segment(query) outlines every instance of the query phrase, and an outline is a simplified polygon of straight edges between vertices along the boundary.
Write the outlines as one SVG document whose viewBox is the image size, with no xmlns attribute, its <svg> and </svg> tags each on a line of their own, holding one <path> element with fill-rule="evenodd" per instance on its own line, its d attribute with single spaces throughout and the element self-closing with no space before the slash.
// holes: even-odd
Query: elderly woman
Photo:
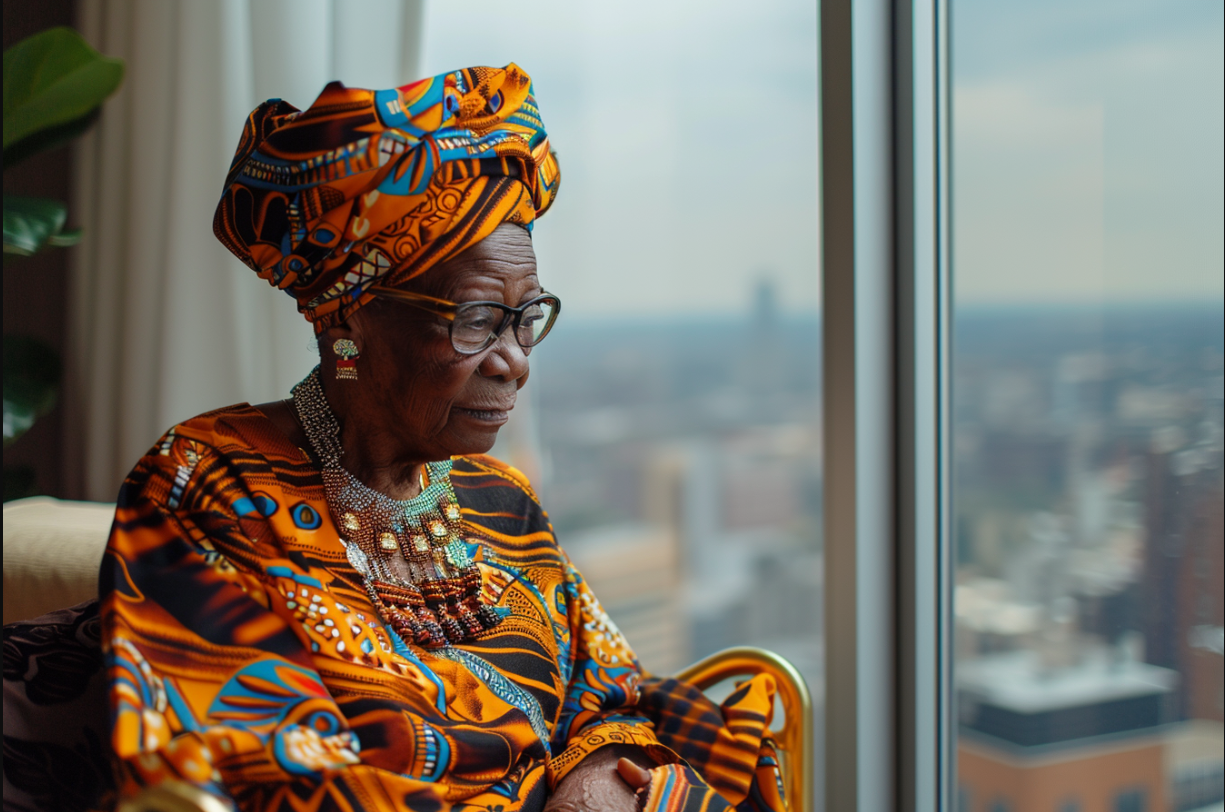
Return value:
<svg viewBox="0 0 1225 812">
<path fill-rule="evenodd" d="M 486 456 L 528 378 L 530 350 L 548 336 L 562 305 L 539 280 L 530 231 L 557 194 L 559 175 L 526 73 L 512 66 L 460 70 L 392 90 L 370 91 L 330 84 L 307 111 L 273 99 L 252 112 L 244 129 L 213 224 L 219 240 L 262 278 L 291 295 L 316 331 L 322 363 L 282 401 L 215 410 L 171 428 L 125 479 L 101 576 L 101 617 L 121 796 L 170 778 L 188 782 L 242 809 L 609 810 L 783 807 L 768 729 L 773 687 L 767 676 L 745 683 L 720 710 L 689 686 L 645 677 L 631 649 L 558 545 L 544 511 L 522 473 Z"/>
</svg>

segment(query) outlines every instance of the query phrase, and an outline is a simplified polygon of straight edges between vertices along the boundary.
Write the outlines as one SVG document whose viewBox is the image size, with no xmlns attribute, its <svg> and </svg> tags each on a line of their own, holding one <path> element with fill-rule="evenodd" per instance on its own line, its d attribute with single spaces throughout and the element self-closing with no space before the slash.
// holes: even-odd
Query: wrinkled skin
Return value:
<svg viewBox="0 0 1225 812">
<path fill-rule="evenodd" d="M 492 347 L 469 357 L 453 351 L 445 318 L 395 301 L 376 300 L 357 310 L 345 324 L 331 328 L 320 336 L 321 378 L 327 400 L 341 425 L 342 465 L 368 486 L 398 500 L 416 496 L 425 462 L 489 451 L 529 375 L 528 358 L 509 328 Z M 521 227 L 504 223 L 484 240 L 400 287 L 458 303 L 481 300 L 517 306 L 541 293 L 531 236 Z M 569 773 L 546 804 L 546 812 L 637 812 L 635 789 L 650 782 L 645 770 L 655 763 L 638 748 L 621 746 L 599 749 Z M 289 400 L 256 407 L 302 449 L 311 448 Z M 333 342 L 342 338 L 353 340 L 359 351 L 357 380 L 337 380 Z"/>
<path fill-rule="evenodd" d="M 321 377 L 328 402 L 341 423 L 342 464 L 368 486 L 400 500 L 417 494 L 419 475 L 426 462 L 490 450 L 529 373 L 528 357 L 508 329 L 493 346 L 471 357 L 454 352 L 449 339 L 448 322 L 439 315 L 395 301 L 377 299 L 355 312 L 347 322 L 320 335 Z M 458 303 L 477 300 L 498 301 L 515 307 L 541 293 L 530 236 L 523 228 L 505 223 L 486 239 L 400 287 Z M 310 448 L 288 401 L 258 406 L 302 448 Z M 336 380 L 333 342 L 344 337 L 353 341 L 358 349 L 357 380 Z"/>
<path fill-rule="evenodd" d="M 655 767 L 654 762 L 636 747 L 622 745 L 604 747 L 591 754 L 568 774 L 545 805 L 544 812 L 637 812 L 640 806 L 636 790 L 649 784 L 650 776 L 646 768 Z"/>
</svg>

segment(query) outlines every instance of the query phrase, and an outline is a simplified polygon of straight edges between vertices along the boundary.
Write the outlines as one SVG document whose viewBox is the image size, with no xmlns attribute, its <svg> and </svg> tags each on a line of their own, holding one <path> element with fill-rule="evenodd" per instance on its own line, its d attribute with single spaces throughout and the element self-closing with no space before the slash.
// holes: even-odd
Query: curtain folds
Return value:
<svg viewBox="0 0 1225 812">
<path fill-rule="evenodd" d="M 77 145 L 71 215 L 86 231 L 74 254 L 69 309 L 70 334 L 65 383 L 66 429 L 64 482 L 69 496 L 110 502 L 128 469 L 168 427 L 200 412 L 242 401 L 255 403 L 283 398 L 317 360 L 312 332 L 289 297 L 258 279 L 213 239 L 211 228 L 213 210 L 246 114 L 261 100 L 277 96 L 305 109 L 329 80 L 362 87 L 393 87 L 417 78 L 423 0 L 81 0 L 77 28 L 97 49 L 127 61 L 126 82 L 105 108 L 100 124 Z"/>
</svg>

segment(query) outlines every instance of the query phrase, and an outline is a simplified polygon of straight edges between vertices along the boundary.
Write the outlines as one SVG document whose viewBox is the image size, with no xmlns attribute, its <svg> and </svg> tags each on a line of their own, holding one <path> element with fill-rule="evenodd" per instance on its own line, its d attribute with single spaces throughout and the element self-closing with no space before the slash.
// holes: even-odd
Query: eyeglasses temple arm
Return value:
<svg viewBox="0 0 1225 812">
<path fill-rule="evenodd" d="M 457 303 L 424 294 L 416 293 L 378 285 L 372 285 L 368 290 L 376 294 L 407 302 L 429 303 L 449 310 L 453 310 L 458 307 Z"/>
</svg>

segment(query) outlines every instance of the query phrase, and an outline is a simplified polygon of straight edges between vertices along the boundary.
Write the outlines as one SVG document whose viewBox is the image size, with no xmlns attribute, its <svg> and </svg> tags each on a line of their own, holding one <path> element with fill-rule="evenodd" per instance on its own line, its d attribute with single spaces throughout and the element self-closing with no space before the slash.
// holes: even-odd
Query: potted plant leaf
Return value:
<svg viewBox="0 0 1225 812">
<path fill-rule="evenodd" d="M 120 86 L 124 72 L 124 62 L 98 54 L 73 28 L 55 27 L 32 35 L 3 51 L 3 158 L 5 171 L 36 153 L 59 147 L 85 132 L 98 119 L 103 102 Z M 3 356 L 3 440 L 5 449 L 57 403 L 61 362 L 55 350 L 33 337 L 4 335 Z M 19 260 L 45 249 L 73 245 L 81 238 L 80 230 L 66 230 L 67 208 L 62 201 L 5 194 L 3 198 L 4 273 L 21 272 Z M 32 471 L 4 467 L 4 501 L 29 494 L 33 488 Z"/>
</svg>

